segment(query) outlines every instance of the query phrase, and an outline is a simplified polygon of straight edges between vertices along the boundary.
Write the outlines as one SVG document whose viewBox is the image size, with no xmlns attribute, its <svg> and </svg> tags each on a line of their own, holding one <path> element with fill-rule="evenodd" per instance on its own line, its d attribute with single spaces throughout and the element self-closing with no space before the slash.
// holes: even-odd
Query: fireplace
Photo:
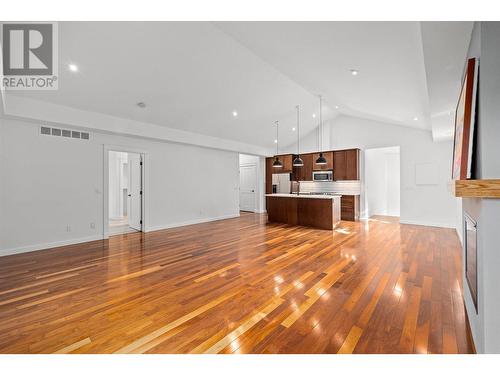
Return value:
<svg viewBox="0 0 500 375">
<path fill-rule="evenodd" d="M 477 223 L 469 216 L 465 213 L 464 218 L 464 231 L 465 239 L 464 237 L 465 257 L 465 274 L 467 282 L 477 314 L 478 308 L 477 297 L 478 293 L 477 270 Z"/>
</svg>

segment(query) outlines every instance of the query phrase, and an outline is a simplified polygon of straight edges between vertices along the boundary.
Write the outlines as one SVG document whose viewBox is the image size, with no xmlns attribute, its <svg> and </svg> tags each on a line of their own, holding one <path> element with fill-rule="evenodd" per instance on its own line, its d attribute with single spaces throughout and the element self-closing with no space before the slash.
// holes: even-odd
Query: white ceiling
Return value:
<svg viewBox="0 0 500 375">
<path fill-rule="evenodd" d="M 281 120 L 280 143 L 289 144 L 295 141 L 295 104 L 302 106 L 301 130 L 304 135 L 317 127 L 317 119 L 312 118 L 318 107 L 316 94 L 321 93 L 326 101 L 324 117 L 331 118 L 339 112 L 424 129 L 431 129 L 431 117 L 439 111 L 449 111 L 454 108 L 471 27 L 470 22 L 454 23 L 384 22 L 237 22 L 223 23 L 188 22 L 60 22 L 59 27 L 59 90 L 42 92 L 17 92 L 9 93 L 80 109 L 270 148 L 274 145 L 274 120 Z M 79 66 L 79 73 L 68 72 L 67 67 L 70 62 Z M 138 108 L 135 104 L 142 101 L 148 106 L 144 109 Z M 350 75 L 350 69 L 360 70 L 357 76 Z M 233 109 L 239 113 L 236 118 L 232 116 Z"/>
<path fill-rule="evenodd" d="M 430 128 L 424 119 L 417 121 L 412 120 L 415 116 L 422 117 L 427 110 L 425 100 L 426 95 L 425 76 L 420 36 L 419 22 L 261 22 L 229 22 L 216 25 L 282 72 L 293 79 L 312 93 L 322 92 L 331 104 L 337 105 L 345 111 L 354 111 L 368 116 L 419 128 Z M 359 74 L 355 77 L 350 74 L 351 69 L 359 70 Z"/>
</svg>

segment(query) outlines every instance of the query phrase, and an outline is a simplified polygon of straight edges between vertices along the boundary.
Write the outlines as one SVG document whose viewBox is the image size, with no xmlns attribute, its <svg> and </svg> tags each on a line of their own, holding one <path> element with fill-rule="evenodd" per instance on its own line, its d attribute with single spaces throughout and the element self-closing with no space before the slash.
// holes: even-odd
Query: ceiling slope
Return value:
<svg viewBox="0 0 500 375">
<path fill-rule="evenodd" d="M 291 130 L 295 123 L 295 104 L 301 104 L 304 114 L 304 129 L 316 127 L 311 115 L 317 106 L 317 98 L 208 22 L 60 22 L 59 27 L 59 62 L 60 70 L 59 89 L 55 91 L 12 92 L 12 94 L 78 109 L 235 141 L 272 149 L 275 136 L 274 121 L 281 120 L 283 142 L 292 142 L 295 136 Z M 70 63 L 76 64 L 80 70 L 76 73 L 70 72 L 67 68 Z M 138 101 L 146 103 L 146 108 L 142 109 L 137 106 Z M 232 111 L 237 111 L 238 116 L 233 118 Z"/>
<path fill-rule="evenodd" d="M 295 105 L 301 104 L 301 134 L 311 134 L 318 126 L 318 93 L 325 98 L 324 120 L 333 119 L 338 113 L 432 131 L 438 140 L 438 117 L 454 107 L 471 23 L 367 22 L 59 22 L 59 90 L 40 92 L 8 92 L 16 116 L 22 116 L 21 100 L 37 101 L 33 108 L 43 108 L 47 118 L 61 119 L 80 115 L 89 121 L 84 125 L 77 118 L 72 121 L 91 128 L 93 122 L 104 128 L 108 119 L 112 119 L 109 131 L 127 129 L 132 122 L 136 133 L 149 128 L 153 133 L 173 134 L 187 140 L 190 133 L 210 138 L 209 145 L 218 139 L 233 142 L 231 148 L 244 144 L 246 149 L 273 150 L 276 120 L 280 120 L 280 145 L 289 145 L 295 142 Z M 76 64 L 80 70 L 76 73 L 68 71 L 68 64 Z M 138 108 L 137 102 L 147 103 L 145 108 Z M 31 110 L 28 117 L 33 118 L 38 111 Z M 351 68 L 360 72 L 355 76 L 351 74 Z"/>
<path fill-rule="evenodd" d="M 450 140 L 453 136 L 455 110 L 460 92 L 461 81 L 466 59 L 468 47 L 474 22 L 422 22 L 421 25 L 427 85 L 429 98 L 433 139 L 437 141 Z"/>
<path fill-rule="evenodd" d="M 331 107 L 337 105 L 342 113 L 360 116 L 422 129 L 430 129 L 430 125 L 426 120 L 425 115 L 428 111 L 428 102 L 422 51 L 419 22 L 220 22 L 216 25 L 272 65 L 312 93 L 322 93 Z M 353 69 L 360 72 L 355 77 L 350 73 Z"/>
</svg>

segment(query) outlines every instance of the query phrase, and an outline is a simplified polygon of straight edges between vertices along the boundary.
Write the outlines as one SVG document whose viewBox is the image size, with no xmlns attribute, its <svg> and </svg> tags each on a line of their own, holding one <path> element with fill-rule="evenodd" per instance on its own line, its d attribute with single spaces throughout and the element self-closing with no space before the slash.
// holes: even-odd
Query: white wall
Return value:
<svg viewBox="0 0 500 375">
<path fill-rule="evenodd" d="M 359 148 L 363 150 L 374 148 L 400 146 L 400 220 L 403 223 L 438 226 L 456 228 L 456 199 L 450 193 L 448 189 L 451 173 L 452 142 L 433 143 L 431 132 L 343 115 L 336 118 L 332 123 L 330 131 L 330 149 L 336 149 Z M 437 167 L 438 173 L 437 185 L 417 185 L 415 179 L 415 168 L 418 163 L 428 163 Z"/>
<path fill-rule="evenodd" d="M 344 115 L 340 115 L 325 122 L 324 129 L 323 150 L 338 150 L 350 148 L 358 148 L 362 149 L 361 158 L 361 173 L 363 177 L 365 168 L 363 154 L 365 149 L 399 146 L 401 171 L 400 180 L 400 223 L 427 225 L 457 228 L 457 199 L 452 196 L 448 187 L 451 177 L 451 159 L 453 151 L 453 142 L 433 142 L 431 131 L 422 130 Z M 420 163 L 428 163 L 436 166 L 438 170 L 438 183 L 434 185 L 417 185 L 415 181 L 415 166 Z M 316 130 L 305 135 L 301 140 L 301 152 L 315 152 L 318 148 L 318 134 Z M 361 202 L 361 216 L 365 215 L 364 181 L 362 181 Z M 292 144 L 282 148 L 279 153 L 296 152 L 297 144 Z"/>
<path fill-rule="evenodd" d="M 463 205 L 462 198 L 457 198 L 456 203 L 456 231 L 461 243 L 462 243 L 463 246 L 463 228 L 464 224 L 462 219 L 463 215 Z"/>
<path fill-rule="evenodd" d="M 499 249 L 500 235 L 500 199 L 490 199 L 462 198 L 463 210 L 477 222 L 478 309 L 476 312 L 464 273 L 463 283 L 464 287 L 464 300 L 474 340 L 478 353 L 500 353 L 500 253 Z M 500 179 L 500 150 L 499 146 L 500 128 L 498 121 L 500 117 L 500 69 L 500 22 L 476 22 L 474 28 L 468 53 L 468 57 L 478 57 L 480 61 L 478 116 L 476 126 L 476 148 L 474 162 L 476 168 L 474 177 L 480 179 Z"/>
<path fill-rule="evenodd" d="M 326 150 L 330 150 L 330 133 L 331 125 L 335 119 L 334 118 L 327 121 L 324 121 L 322 131 L 323 137 L 321 143 L 319 137 L 319 126 L 311 131 L 305 134 L 301 132 L 300 147 L 300 153 L 318 152 L 321 144 L 321 149 Z M 279 154 L 288 153 L 297 154 L 297 145 L 296 141 L 292 143 L 284 146 L 280 146 Z"/>
<path fill-rule="evenodd" d="M 379 215 L 400 216 L 400 170 L 399 147 L 389 147 L 387 148 L 366 149 L 364 153 L 365 159 L 365 177 L 364 181 L 365 193 L 365 206 L 363 210 L 368 218 L 373 215 Z"/>
<path fill-rule="evenodd" d="M 340 115 L 324 123 L 324 132 L 323 149 L 328 150 L 358 148 L 362 149 L 361 158 L 361 173 L 363 177 L 365 168 L 363 154 L 366 149 L 400 146 L 400 221 L 404 223 L 457 228 L 457 199 L 452 196 L 448 187 L 451 177 L 451 160 L 453 146 L 452 142 L 433 142 L 431 131 L 427 131 L 380 122 L 346 115 Z M 438 170 L 438 181 L 436 185 L 417 185 L 415 179 L 415 168 L 418 163 L 428 163 L 436 166 Z M 301 152 L 315 152 L 318 147 L 318 135 L 316 130 L 301 138 Z M 365 216 L 364 181 L 362 181 L 361 204 L 361 215 Z M 296 144 L 285 146 L 281 152 L 296 152 Z"/>
<path fill-rule="evenodd" d="M 47 123 L 67 124 L 78 129 L 83 129 L 108 133 L 112 132 L 118 135 L 124 135 L 185 144 L 230 151 L 261 155 L 266 155 L 270 153 L 271 149 L 240 142 L 172 128 L 160 125 L 88 111 L 40 100 L 14 95 L 4 95 L 5 101 L 5 115 L 20 118 Z"/>
<path fill-rule="evenodd" d="M 137 138 L 95 133 L 91 133 L 91 140 L 86 141 L 39 135 L 39 124 L 2 118 L 0 153 L 1 162 L 0 169 L 2 194 L 0 198 L 0 254 L 5 254 L 32 250 L 70 243 L 102 238 L 103 233 L 104 145 L 116 145 L 146 152 L 148 162 L 145 166 L 146 174 L 146 192 L 148 203 L 146 207 L 146 231 L 221 218 L 239 216 L 239 162 L 238 153 L 172 143 L 151 141 Z"/>
<path fill-rule="evenodd" d="M 240 166 L 252 164 L 256 165 L 256 172 L 257 178 L 256 187 L 256 195 L 257 199 L 256 206 L 256 212 L 261 213 L 265 212 L 265 158 L 263 157 L 253 155 L 241 154 L 239 156 L 239 164 Z"/>
</svg>

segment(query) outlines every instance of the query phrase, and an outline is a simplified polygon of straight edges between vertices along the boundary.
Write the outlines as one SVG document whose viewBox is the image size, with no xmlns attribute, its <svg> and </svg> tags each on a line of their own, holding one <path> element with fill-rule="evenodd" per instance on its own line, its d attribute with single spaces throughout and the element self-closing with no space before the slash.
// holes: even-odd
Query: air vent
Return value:
<svg viewBox="0 0 500 375">
<path fill-rule="evenodd" d="M 47 127 L 45 126 L 41 126 L 40 130 L 40 134 L 45 135 L 49 135 L 61 137 L 77 139 L 88 140 L 90 139 L 90 133 L 86 132 L 75 131 L 64 129 Z"/>
</svg>

